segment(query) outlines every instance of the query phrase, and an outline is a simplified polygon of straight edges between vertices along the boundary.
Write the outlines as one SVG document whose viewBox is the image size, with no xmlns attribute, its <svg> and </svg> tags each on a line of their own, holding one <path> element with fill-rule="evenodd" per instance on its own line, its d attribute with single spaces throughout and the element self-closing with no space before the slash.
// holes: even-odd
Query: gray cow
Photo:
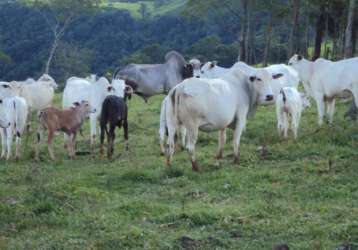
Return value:
<svg viewBox="0 0 358 250">
<path fill-rule="evenodd" d="M 143 97 L 146 102 L 150 96 L 161 94 L 166 94 L 175 86 L 185 79 L 193 76 L 193 66 L 185 61 L 184 57 L 176 51 L 171 51 L 165 55 L 165 63 L 161 64 L 130 64 L 121 70 L 117 70 L 114 75 L 114 78 L 119 78 L 125 80 L 127 85 L 131 86 L 136 94 Z"/>
</svg>

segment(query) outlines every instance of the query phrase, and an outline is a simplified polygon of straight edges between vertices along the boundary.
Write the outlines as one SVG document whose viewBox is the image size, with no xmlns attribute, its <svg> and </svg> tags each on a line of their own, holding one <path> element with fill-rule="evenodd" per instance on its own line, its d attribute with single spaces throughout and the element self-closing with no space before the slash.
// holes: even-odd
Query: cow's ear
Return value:
<svg viewBox="0 0 358 250">
<path fill-rule="evenodd" d="M 297 58 L 298 62 L 299 61 L 303 59 L 303 56 L 302 55 L 298 55 Z"/>
<path fill-rule="evenodd" d="M 0 98 L 0 104 L 4 103 L 3 102 L 2 98 L 1 100 Z"/>
<path fill-rule="evenodd" d="M 249 79 L 252 83 L 253 82 L 256 80 L 256 76 L 250 76 Z"/>
<path fill-rule="evenodd" d="M 274 79 L 278 79 L 282 77 L 284 75 L 281 73 L 277 73 L 279 74 L 273 74 L 272 77 Z"/>
<path fill-rule="evenodd" d="M 81 105 L 80 104 L 79 102 L 75 102 L 74 101 L 73 106 L 77 107 Z"/>
<path fill-rule="evenodd" d="M 3 84 L 2 87 L 5 88 L 10 88 L 10 85 L 6 84 Z"/>
<path fill-rule="evenodd" d="M 200 70 L 205 64 L 205 63 L 201 63 L 200 66 Z"/>
</svg>

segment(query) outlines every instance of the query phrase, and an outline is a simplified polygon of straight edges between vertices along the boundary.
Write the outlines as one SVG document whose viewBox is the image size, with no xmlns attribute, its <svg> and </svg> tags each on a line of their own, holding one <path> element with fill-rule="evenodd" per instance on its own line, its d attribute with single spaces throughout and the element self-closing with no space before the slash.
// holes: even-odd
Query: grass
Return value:
<svg viewBox="0 0 358 250">
<path fill-rule="evenodd" d="M 57 162 L 50 162 L 45 144 L 42 149 L 42 160 L 39 164 L 33 160 L 35 135 L 30 133 L 24 141 L 23 158 L 18 162 L 0 161 L 0 249 L 271 249 L 278 244 L 285 243 L 292 249 L 334 249 L 343 244 L 351 244 L 353 249 L 358 248 L 358 139 L 358 124 L 343 120 L 343 114 L 349 103 L 339 103 L 333 127 L 326 125 L 317 131 L 316 108 L 310 108 L 303 115 L 299 141 L 283 140 L 276 135 L 274 107 L 261 107 L 254 119 L 250 120 L 242 140 L 242 164 L 238 166 L 232 164 L 231 133 L 225 150 L 226 156 L 219 166 L 215 165 L 214 156 L 217 143 L 216 133 L 210 134 L 201 133 L 197 147 L 198 159 L 203 171 L 199 174 L 192 172 L 186 152 L 179 152 L 175 155 L 173 168 L 167 168 L 159 152 L 157 134 L 161 96 L 151 99 L 147 105 L 137 96 L 130 101 L 129 111 L 130 152 L 124 151 L 122 131 L 117 131 L 114 162 L 99 158 L 98 153 L 93 156 L 79 156 L 74 160 L 68 159 L 63 148 L 62 134 L 56 137 Z M 78 150 L 89 151 L 87 128 L 85 137 L 79 138 Z M 264 143 L 271 153 L 263 158 L 255 149 Z M 61 95 L 56 95 L 56 105 L 60 105 Z"/>
<path fill-rule="evenodd" d="M 142 3 L 146 4 L 149 12 L 151 16 L 159 16 L 164 15 L 169 13 L 173 13 L 177 11 L 185 5 L 186 1 L 187 0 L 172 0 L 156 8 L 153 1 L 149 1 L 129 2 L 114 2 L 110 5 L 114 8 L 128 10 L 131 14 L 132 16 L 136 18 L 140 18 L 141 17 L 139 12 L 140 6 L 141 2 Z M 109 3 L 106 3 L 105 6 L 109 6 Z"/>
</svg>

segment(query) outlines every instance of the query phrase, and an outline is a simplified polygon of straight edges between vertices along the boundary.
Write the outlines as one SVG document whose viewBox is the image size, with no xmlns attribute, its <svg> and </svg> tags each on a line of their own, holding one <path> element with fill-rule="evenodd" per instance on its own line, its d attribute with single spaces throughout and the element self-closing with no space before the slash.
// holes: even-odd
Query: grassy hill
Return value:
<svg viewBox="0 0 358 250">
<path fill-rule="evenodd" d="M 255 118 L 250 120 L 242 139 L 241 149 L 242 162 L 240 166 L 232 164 L 231 131 L 228 137 L 224 159 L 219 166 L 215 164 L 214 157 L 217 145 L 217 134 L 201 133 L 197 148 L 198 159 L 203 173 L 193 173 L 186 152 L 177 152 L 171 169 L 165 166 L 163 157 L 159 155 L 157 135 L 161 95 L 145 103 L 136 96 L 129 104 L 129 124 L 130 148 L 129 152 L 124 151 L 122 131 L 117 131 L 114 161 L 102 160 L 98 154 L 98 146 L 93 157 L 82 155 L 73 160 L 67 159 L 63 146 L 63 137 L 60 133 L 56 138 L 57 162 L 49 161 L 46 145 L 42 147 L 42 162 L 33 161 L 35 134 L 25 135 L 22 159 L 18 162 L 0 160 L 0 249 L 256 249 L 272 249 L 276 244 L 285 243 L 292 249 L 334 249 L 344 243 L 349 243 L 358 248 L 358 151 L 358 125 L 344 119 L 343 114 L 349 103 L 338 103 L 334 126 L 325 125 L 317 131 L 316 109 L 312 107 L 303 114 L 299 141 L 285 140 L 277 136 L 274 107 L 261 107 Z M 89 151 L 87 123 L 85 138 L 79 137 L 78 151 Z M 257 150 L 257 146 L 267 144 L 269 154 L 262 156 Z M 56 95 L 56 104 L 60 106 L 61 95 Z"/>
<path fill-rule="evenodd" d="M 140 16 L 139 11 L 141 2 L 147 5 L 150 14 L 153 16 L 163 15 L 171 13 L 175 13 L 179 11 L 185 5 L 187 1 L 185 0 L 170 0 L 170 1 L 158 7 L 155 6 L 154 1 L 140 1 L 132 3 L 126 2 L 120 2 L 120 1 L 109 4 L 109 2 L 105 3 L 105 6 L 109 6 L 120 9 L 124 9 L 130 11 L 133 17 L 139 18 Z"/>
</svg>

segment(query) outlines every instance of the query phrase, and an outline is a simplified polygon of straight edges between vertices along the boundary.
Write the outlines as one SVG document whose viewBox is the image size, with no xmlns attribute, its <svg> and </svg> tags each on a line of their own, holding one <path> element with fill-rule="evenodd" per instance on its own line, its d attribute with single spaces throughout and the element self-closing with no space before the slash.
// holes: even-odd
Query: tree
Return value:
<svg viewBox="0 0 358 250">
<path fill-rule="evenodd" d="M 295 44 L 297 44 L 297 35 L 299 27 L 299 23 L 300 7 L 300 0 L 292 0 L 292 5 L 293 15 L 292 24 L 291 28 L 290 33 L 288 44 L 288 57 L 291 57 L 297 48 L 295 48 Z"/>
<path fill-rule="evenodd" d="M 319 13 L 316 22 L 316 27 L 315 25 L 316 31 L 315 39 L 314 54 L 312 60 L 315 60 L 319 58 L 321 54 L 321 46 L 323 38 L 325 25 L 326 15 L 326 6 L 325 2 L 321 2 L 319 5 Z"/>
<path fill-rule="evenodd" d="M 352 36 L 353 32 L 354 16 L 356 0 L 350 0 L 349 3 L 349 7 L 347 24 L 345 34 L 345 50 L 344 57 L 347 58 L 354 56 L 353 55 L 353 47 Z"/>
<path fill-rule="evenodd" d="M 24 1 L 32 7 L 37 9 L 48 25 L 52 33 L 53 37 L 53 41 L 51 46 L 50 51 L 46 64 L 45 69 L 45 73 L 49 73 L 51 64 L 59 44 L 65 33 L 71 24 L 82 14 L 88 13 L 94 11 L 100 4 L 101 0 L 26 0 Z"/>
<path fill-rule="evenodd" d="M 150 13 L 147 5 L 148 4 L 142 3 L 141 2 L 140 7 L 138 11 L 140 14 L 142 19 L 146 19 L 150 17 Z"/>
</svg>

